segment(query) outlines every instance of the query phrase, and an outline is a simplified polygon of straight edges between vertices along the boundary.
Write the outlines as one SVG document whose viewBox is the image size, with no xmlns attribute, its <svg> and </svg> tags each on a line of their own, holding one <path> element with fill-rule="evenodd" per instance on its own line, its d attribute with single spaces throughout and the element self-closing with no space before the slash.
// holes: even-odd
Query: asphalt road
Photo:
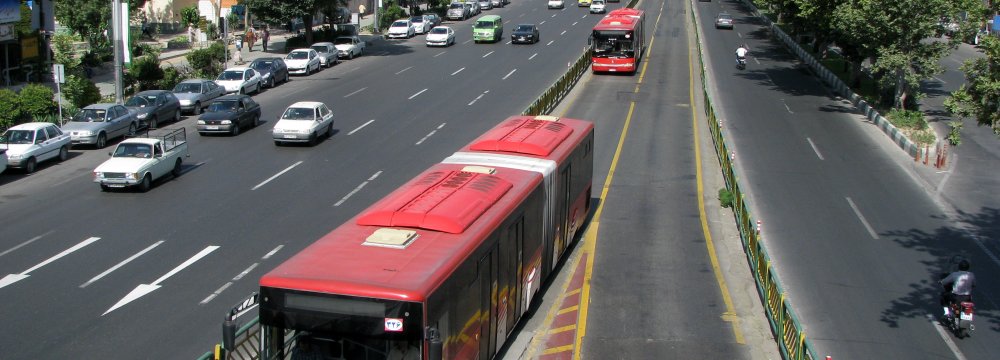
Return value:
<svg viewBox="0 0 1000 360">
<path fill-rule="evenodd" d="M 912 167 L 910 160 L 871 124 L 854 112 L 852 105 L 833 96 L 768 33 L 762 25 L 733 0 L 698 4 L 712 81 L 721 118 L 734 147 L 736 167 L 756 216 L 763 221 L 763 235 L 774 267 L 793 306 L 819 356 L 847 359 L 932 358 L 986 359 L 995 357 L 1000 331 L 996 302 L 997 285 L 982 275 L 977 290 L 977 331 L 970 339 L 956 340 L 927 317 L 934 318 L 942 311 L 937 304 L 938 274 L 948 271 L 948 258 L 958 253 L 971 257 L 979 274 L 996 273 L 997 261 L 963 230 Z M 966 214 L 975 226 L 995 226 L 995 210 L 986 208 Z M 736 17 L 736 30 L 715 30 L 710 20 L 723 9 Z M 752 50 L 746 71 L 735 70 L 733 50 L 745 41 Z"/>
<path fill-rule="evenodd" d="M 9 219 L 0 238 L 0 273 L 30 275 L 0 288 L 7 301 L 0 315 L 6 325 L 0 332 L 0 348 L 5 359 L 65 358 L 195 358 L 219 341 L 221 319 L 231 306 L 257 288 L 256 278 L 427 167 L 449 154 L 507 116 L 519 113 L 560 75 L 586 44 L 586 34 L 599 17 L 572 9 L 545 11 L 543 3 L 518 2 L 486 13 L 504 16 L 506 36 L 516 23 L 540 23 L 542 42 L 532 45 L 472 44 L 470 20 L 450 24 L 458 32 L 458 44 L 448 48 L 425 48 L 421 37 L 405 40 L 379 41 L 363 56 L 254 96 L 262 106 L 265 124 L 235 137 L 199 137 L 193 131 L 193 116 L 166 127 L 186 127 L 192 153 L 180 178 L 159 181 L 148 194 L 125 192 L 102 193 L 91 180 L 91 170 L 107 157 L 106 150 L 74 149 L 71 159 L 61 164 L 46 164 L 34 175 L 7 174 L 0 175 L 0 218 Z M 275 118 L 291 103 L 307 100 L 323 101 L 334 109 L 336 135 L 314 146 L 274 147 L 269 130 Z"/>
</svg>

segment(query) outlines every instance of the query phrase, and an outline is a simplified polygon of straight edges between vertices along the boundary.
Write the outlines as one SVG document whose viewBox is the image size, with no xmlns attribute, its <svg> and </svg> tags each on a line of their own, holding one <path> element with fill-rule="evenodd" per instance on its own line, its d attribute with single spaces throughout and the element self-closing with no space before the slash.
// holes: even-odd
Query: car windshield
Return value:
<svg viewBox="0 0 1000 360">
<path fill-rule="evenodd" d="M 237 70 L 231 71 L 224 71 L 219 75 L 218 80 L 228 81 L 239 80 L 243 80 L 243 71 Z"/>
<path fill-rule="evenodd" d="M 533 27 L 530 25 L 519 25 L 515 30 L 515 31 L 519 31 L 528 32 L 532 31 Z"/>
<path fill-rule="evenodd" d="M 431 34 L 446 34 L 448 33 L 448 29 L 446 28 L 435 28 L 431 30 Z"/>
<path fill-rule="evenodd" d="M 206 111 L 209 112 L 222 112 L 233 111 L 237 109 L 239 102 L 235 100 L 226 100 L 222 101 L 216 101 L 210 104 Z"/>
<path fill-rule="evenodd" d="M 418 16 L 416 16 L 411 18 L 411 22 L 416 23 L 420 22 L 422 23 L 424 21 L 422 17 Z"/>
<path fill-rule="evenodd" d="M 353 43 L 353 39 L 351 38 L 339 38 L 335 39 L 335 44 L 340 45 L 350 45 Z"/>
<path fill-rule="evenodd" d="M 721 20 L 728 20 L 732 18 L 731 15 L 727 14 L 721 14 L 717 17 Z"/>
<path fill-rule="evenodd" d="M 152 156 L 152 146 L 148 144 L 132 143 L 123 143 L 118 145 L 113 154 L 113 157 L 125 157 L 148 158 Z"/>
<path fill-rule="evenodd" d="M 107 111 L 104 109 L 83 109 L 72 118 L 72 122 L 104 122 Z"/>
<path fill-rule="evenodd" d="M 173 90 L 174 93 L 199 93 L 201 90 L 201 85 L 198 83 L 180 83 L 175 86 Z"/>
<path fill-rule="evenodd" d="M 9 130 L 4 133 L 1 140 L 6 143 L 13 144 L 32 144 L 33 142 L 34 131 L 30 130 Z"/>
<path fill-rule="evenodd" d="M 271 61 L 255 61 L 249 66 L 252 68 L 258 70 L 268 70 L 270 69 L 273 62 Z"/>
<path fill-rule="evenodd" d="M 287 59 L 300 60 L 307 59 L 308 57 L 308 53 L 304 51 L 293 51 L 286 56 Z"/>
<path fill-rule="evenodd" d="M 282 116 L 282 119 L 287 120 L 314 120 L 314 109 L 310 108 L 288 108 Z"/>
<path fill-rule="evenodd" d="M 463 9 L 464 7 L 464 5 L 460 3 L 453 3 L 450 5 L 450 9 Z"/>
<path fill-rule="evenodd" d="M 407 22 L 403 21 L 396 21 L 390 26 L 393 27 L 406 27 L 408 26 Z"/>
<path fill-rule="evenodd" d="M 125 106 L 134 107 L 145 107 L 151 105 L 153 101 L 157 98 L 154 96 L 148 97 L 138 96 L 134 96 L 128 100 L 125 104 Z"/>
<path fill-rule="evenodd" d="M 319 45 L 315 45 L 311 47 L 313 49 L 320 53 L 323 53 L 328 51 L 328 48 L 325 46 Z"/>
<path fill-rule="evenodd" d="M 476 25 L 475 23 L 475 28 L 479 28 L 484 29 L 492 28 L 494 22 L 490 21 L 477 21 Z"/>
</svg>

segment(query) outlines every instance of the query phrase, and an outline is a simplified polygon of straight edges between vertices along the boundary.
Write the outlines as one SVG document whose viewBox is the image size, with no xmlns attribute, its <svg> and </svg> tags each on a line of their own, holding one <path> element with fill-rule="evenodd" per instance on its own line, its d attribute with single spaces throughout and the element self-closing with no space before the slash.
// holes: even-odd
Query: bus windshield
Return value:
<svg viewBox="0 0 1000 360">
<path fill-rule="evenodd" d="M 614 31 L 593 31 L 593 56 L 601 58 L 630 58 L 635 57 L 633 46 L 633 37 L 631 31 L 625 31 L 618 30 Z"/>
<path fill-rule="evenodd" d="M 298 354 L 313 355 L 317 358 L 386 360 L 391 359 L 417 360 L 422 358 L 423 317 L 421 304 L 417 303 L 316 293 L 292 290 L 267 288 L 261 287 L 260 321 L 264 330 L 277 336 L 265 342 L 265 353 L 272 354 L 283 352 L 285 356 Z"/>
</svg>

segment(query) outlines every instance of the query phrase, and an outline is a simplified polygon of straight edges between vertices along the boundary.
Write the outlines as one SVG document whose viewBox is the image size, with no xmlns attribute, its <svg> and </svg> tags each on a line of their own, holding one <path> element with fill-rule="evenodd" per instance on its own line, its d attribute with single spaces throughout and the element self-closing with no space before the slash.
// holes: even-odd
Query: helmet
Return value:
<svg viewBox="0 0 1000 360">
<path fill-rule="evenodd" d="M 970 264 L 968 260 L 961 260 L 958 265 L 959 270 L 964 271 L 968 271 L 970 267 Z"/>
</svg>

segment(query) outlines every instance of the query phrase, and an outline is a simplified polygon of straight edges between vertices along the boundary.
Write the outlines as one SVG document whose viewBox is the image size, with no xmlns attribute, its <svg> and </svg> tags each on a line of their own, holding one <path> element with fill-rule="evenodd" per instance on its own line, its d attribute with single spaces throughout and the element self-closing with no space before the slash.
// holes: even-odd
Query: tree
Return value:
<svg viewBox="0 0 1000 360">
<path fill-rule="evenodd" d="M 974 118 L 980 126 L 990 126 L 995 134 L 1000 136 L 1000 39 L 993 37 L 984 37 L 980 43 L 980 47 L 986 56 L 967 60 L 962 67 L 967 81 L 945 101 L 945 106 L 952 114 L 964 118 Z"/>
<path fill-rule="evenodd" d="M 112 16 L 110 1 L 104 0 L 76 0 L 72 1 L 54 1 L 55 11 L 55 16 L 61 24 L 76 32 L 86 39 L 92 46 L 104 40 L 104 30 L 109 28 Z M 135 13 L 145 5 L 146 0 L 128 1 L 129 13 Z"/>
<path fill-rule="evenodd" d="M 4 130 L 16 124 L 21 119 L 21 112 L 18 94 L 9 89 L 0 89 L 0 130 Z"/>
<path fill-rule="evenodd" d="M 305 28 L 306 42 L 311 44 L 313 41 L 313 15 L 317 13 L 321 5 L 327 3 L 323 0 L 244 0 L 243 3 L 247 6 L 247 10 L 251 12 L 259 20 L 269 23 L 287 23 L 296 18 L 301 18 Z"/>
<path fill-rule="evenodd" d="M 18 94 L 20 108 L 24 115 L 32 119 L 36 119 L 50 116 L 57 111 L 58 106 L 54 100 L 54 94 L 52 89 L 44 85 L 36 84 L 28 84 L 21 89 Z"/>
</svg>

